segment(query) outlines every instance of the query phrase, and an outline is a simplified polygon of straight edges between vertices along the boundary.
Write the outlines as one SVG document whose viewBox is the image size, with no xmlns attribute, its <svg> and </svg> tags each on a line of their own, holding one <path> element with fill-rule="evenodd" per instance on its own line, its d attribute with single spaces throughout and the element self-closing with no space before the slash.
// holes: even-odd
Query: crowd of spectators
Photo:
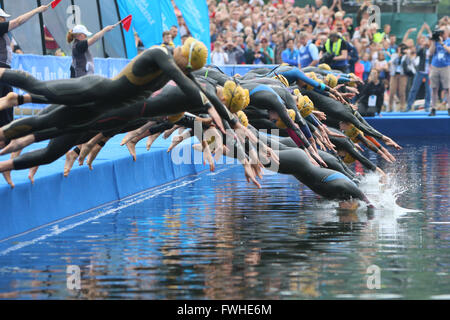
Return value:
<svg viewBox="0 0 450 320">
<path fill-rule="evenodd" d="M 436 88 L 434 107 L 438 99 L 437 92 L 439 87 L 443 93 L 442 101 L 448 100 L 448 93 L 449 53 L 449 36 L 450 21 L 448 17 L 441 18 L 437 27 L 443 31 L 438 47 L 444 49 L 440 54 L 441 62 L 433 55 L 431 36 L 433 32 L 427 23 L 422 24 L 415 39 L 410 38 L 410 34 L 418 30 L 414 28 L 407 30 L 402 39 L 397 39 L 389 24 L 379 26 L 375 23 L 369 23 L 370 17 L 369 13 L 370 0 L 365 0 L 361 5 L 354 19 L 342 9 L 342 0 L 334 0 L 326 5 L 320 0 L 315 0 L 315 4 L 302 7 L 294 6 L 294 1 L 270 1 L 266 5 L 262 0 L 238 1 L 221 1 L 209 0 L 212 63 L 217 65 L 232 64 L 286 64 L 302 67 L 317 65 L 321 62 L 328 62 L 332 68 L 347 72 L 352 72 L 376 88 L 378 96 L 384 99 L 384 89 L 389 89 L 386 111 L 405 111 L 411 109 L 421 84 L 425 82 L 425 111 L 430 108 L 431 93 L 430 86 Z M 429 76 L 430 70 L 442 68 L 437 77 Z M 380 106 L 380 98 L 376 104 Z"/>
<path fill-rule="evenodd" d="M 392 32 L 389 23 L 379 27 L 376 23 L 369 23 L 371 0 L 364 0 L 356 15 L 349 15 L 342 9 L 342 0 L 315 0 L 314 4 L 303 7 L 294 6 L 294 0 L 272 0 L 268 1 L 256 0 L 208 0 L 210 20 L 211 52 L 211 63 L 215 65 L 240 64 L 287 64 L 300 67 L 315 66 L 323 62 L 328 63 L 333 69 L 354 73 L 366 82 L 373 82 L 376 74 L 377 82 L 377 111 L 383 106 L 385 111 L 408 111 L 412 109 L 420 88 L 424 85 L 424 110 L 435 108 L 440 100 L 448 103 L 448 84 L 450 80 L 450 20 L 447 16 L 441 19 L 436 27 L 443 31 L 438 41 L 431 40 L 432 28 L 424 22 L 419 29 L 413 28 L 407 30 L 402 38 L 398 39 Z M 191 34 L 180 12 L 176 9 L 178 27 L 174 26 L 163 34 L 164 38 L 163 43 L 173 45 L 173 39 L 179 34 L 182 42 Z M 63 55 L 49 32 L 45 29 L 45 36 L 47 53 L 59 55 Z M 135 32 L 136 44 L 139 52 L 145 49 L 143 43 Z M 409 36 L 418 30 L 415 40 Z"/>
</svg>

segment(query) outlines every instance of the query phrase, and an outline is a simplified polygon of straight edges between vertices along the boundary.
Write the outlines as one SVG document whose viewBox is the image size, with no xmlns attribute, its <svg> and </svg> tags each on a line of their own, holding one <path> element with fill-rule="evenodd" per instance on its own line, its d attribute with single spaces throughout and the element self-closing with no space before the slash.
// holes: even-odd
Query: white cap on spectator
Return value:
<svg viewBox="0 0 450 320">
<path fill-rule="evenodd" d="M 92 34 L 93 33 L 89 32 L 87 28 L 83 25 L 77 25 L 73 28 L 72 33 L 78 34 L 77 33 L 85 34 L 87 36 L 91 36 Z"/>
<path fill-rule="evenodd" d="M 4 10 L 0 8 L 0 17 L 4 17 L 7 18 L 11 16 L 12 15 L 7 14 Z"/>
</svg>

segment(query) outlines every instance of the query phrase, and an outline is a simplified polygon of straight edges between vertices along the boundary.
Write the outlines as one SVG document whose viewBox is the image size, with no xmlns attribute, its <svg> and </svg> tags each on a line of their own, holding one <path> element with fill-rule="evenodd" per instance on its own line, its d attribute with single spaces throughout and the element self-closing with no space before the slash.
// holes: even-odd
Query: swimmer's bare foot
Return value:
<svg viewBox="0 0 450 320">
<path fill-rule="evenodd" d="M 35 180 L 34 181 L 34 177 L 39 167 L 40 166 L 35 166 L 37 167 L 30 168 L 28 177 L 32 184 L 34 184 Z"/>
<path fill-rule="evenodd" d="M 0 111 L 8 109 L 18 105 L 18 94 L 14 92 L 10 92 L 4 97 L 0 98 Z"/>
<path fill-rule="evenodd" d="M 172 143 L 171 144 L 167 150 L 168 153 L 176 146 L 183 141 L 183 136 L 179 135 L 180 136 L 174 136 L 172 140 Z"/>
<path fill-rule="evenodd" d="M 12 188 L 16 187 L 15 186 L 11 178 L 11 171 L 6 171 L 2 173 L 5 180 L 11 187 Z"/>
<path fill-rule="evenodd" d="M 147 151 L 149 151 L 154 141 L 159 137 L 161 133 L 157 133 L 155 134 L 154 134 L 148 137 L 148 139 L 146 143 L 146 147 Z"/>
<path fill-rule="evenodd" d="M 172 128 L 165 131 L 164 130 L 163 139 L 166 139 L 172 135 L 174 131 L 180 127 L 181 126 L 176 125 L 172 127 Z"/>
<path fill-rule="evenodd" d="M 100 152 L 102 148 L 103 147 L 97 144 L 92 150 L 89 154 L 87 160 L 87 165 L 88 165 L 90 170 L 93 170 L 92 164 L 93 162 L 96 158 L 99 152 Z"/>
<path fill-rule="evenodd" d="M 64 168 L 64 177 L 67 177 L 69 174 L 72 168 L 75 161 L 78 157 L 78 155 L 75 151 L 71 150 L 66 153 L 66 158 Z"/>
<path fill-rule="evenodd" d="M 120 144 L 122 146 L 129 142 L 131 140 L 135 137 L 137 136 L 136 130 L 129 132 L 125 135 Z"/>
<path fill-rule="evenodd" d="M 17 139 L 13 139 L 6 147 L 4 147 L 0 153 L 0 155 L 4 155 L 10 153 L 20 150 L 31 144 L 36 141 L 34 135 L 29 135 Z"/>
<path fill-rule="evenodd" d="M 126 146 L 129 152 L 133 158 L 133 161 L 136 161 L 136 150 L 135 150 L 137 142 L 134 138 L 133 140 L 128 141 L 126 144 Z"/>
</svg>

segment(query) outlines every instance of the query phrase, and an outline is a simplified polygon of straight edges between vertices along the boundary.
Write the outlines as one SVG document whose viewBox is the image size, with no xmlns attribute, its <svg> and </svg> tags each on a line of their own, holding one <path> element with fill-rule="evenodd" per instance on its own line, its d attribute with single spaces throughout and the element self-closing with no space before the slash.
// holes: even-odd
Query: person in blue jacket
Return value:
<svg viewBox="0 0 450 320">
<path fill-rule="evenodd" d="M 298 66 L 299 62 L 299 56 L 298 52 L 294 47 L 294 39 L 290 38 L 292 39 L 288 39 L 287 44 L 287 49 L 284 50 L 281 55 L 283 63 L 286 63 L 292 66 Z"/>
</svg>

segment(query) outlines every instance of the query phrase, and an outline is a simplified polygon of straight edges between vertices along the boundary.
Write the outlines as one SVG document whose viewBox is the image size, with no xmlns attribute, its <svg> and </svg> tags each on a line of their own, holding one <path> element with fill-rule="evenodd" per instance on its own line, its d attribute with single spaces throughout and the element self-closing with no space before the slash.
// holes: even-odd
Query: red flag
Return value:
<svg viewBox="0 0 450 320">
<path fill-rule="evenodd" d="M 55 0 L 51 2 L 51 6 L 52 8 L 53 9 L 63 0 Z"/>
<path fill-rule="evenodd" d="M 121 21 L 124 29 L 128 32 L 130 28 L 132 20 L 132 15 L 130 15 L 128 16 Z"/>
</svg>

